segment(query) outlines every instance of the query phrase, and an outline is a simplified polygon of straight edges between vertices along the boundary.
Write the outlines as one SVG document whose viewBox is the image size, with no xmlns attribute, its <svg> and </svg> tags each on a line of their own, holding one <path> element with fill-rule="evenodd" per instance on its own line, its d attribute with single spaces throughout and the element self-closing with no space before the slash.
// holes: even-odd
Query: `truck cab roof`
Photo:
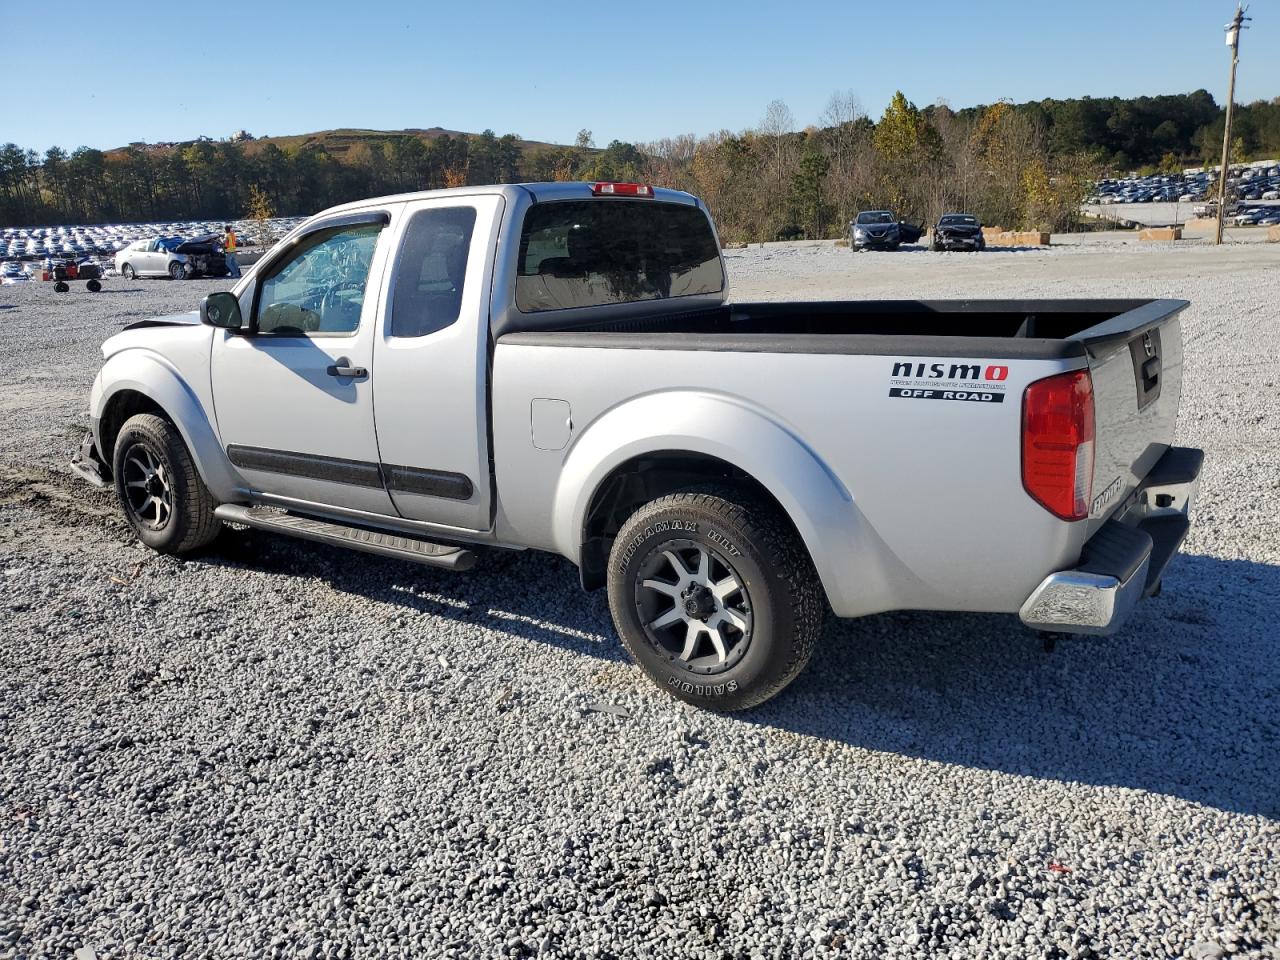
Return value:
<svg viewBox="0 0 1280 960">
<path fill-rule="evenodd" d="M 594 182 L 540 182 L 473 186 L 408 193 L 361 200 L 326 209 L 300 224 L 277 245 L 282 249 L 334 219 L 371 214 L 435 200 L 501 197 L 499 236 L 510 239 L 497 244 L 489 315 L 492 339 L 517 331 L 574 328 L 705 309 L 725 303 L 727 286 L 718 237 L 703 202 L 692 194 L 660 187 L 644 187 L 645 193 L 604 193 Z M 526 218 L 538 205 L 562 202 L 585 203 L 616 211 L 619 216 L 585 216 L 585 207 L 570 222 L 553 223 L 550 215 L 539 217 L 540 235 L 531 239 Z M 613 188 L 633 189 L 642 185 L 612 184 Z M 665 209 L 663 216 L 648 216 L 644 213 Z"/>
<path fill-rule="evenodd" d="M 361 210 L 379 206 L 420 200 L 497 194 L 510 199 L 522 198 L 534 202 L 577 199 L 619 200 L 635 198 L 598 196 L 593 193 L 593 182 L 533 182 L 506 184 L 474 185 L 391 195 L 354 201 L 327 209 L 317 216 Z M 695 196 L 686 192 L 660 187 L 652 187 L 652 200 L 702 207 L 702 202 Z"/>
</svg>

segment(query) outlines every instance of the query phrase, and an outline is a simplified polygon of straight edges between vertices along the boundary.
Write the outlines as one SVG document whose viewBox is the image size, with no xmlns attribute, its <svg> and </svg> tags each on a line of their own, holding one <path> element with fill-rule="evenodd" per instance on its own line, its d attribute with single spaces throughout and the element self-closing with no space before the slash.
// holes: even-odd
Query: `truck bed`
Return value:
<svg viewBox="0 0 1280 960">
<path fill-rule="evenodd" d="M 543 314 L 536 330 L 518 330 L 502 335 L 501 342 L 625 349 L 710 350 L 745 352 L 875 354 L 912 354 L 936 356 L 985 356 L 993 358 L 1061 359 L 1085 356 L 1088 349 L 1123 342 L 1163 323 L 1188 305 L 1182 300 L 915 300 L 736 303 L 698 311 L 660 312 L 618 319 L 551 326 Z"/>
<path fill-rule="evenodd" d="M 536 317 L 537 327 L 498 335 L 493 373 L 495 450 L 516 450 L 529 444 L 531 404 L 555 397 L 557 415 L 574 434 L 607 436 L 614 445 L 627 430 L 660 434 L 672 448 L 685 449 L 698 438 L 713 438 L 707 450 L 732 461 L 734 410 L 747 409 L 782 425 L 846 492 L 866 529 L 833 537 L 877 555 L 873 561 L 844 556 L 836 568 L 881 571 L 886 610 L 894 607 L 1015 611 L 1048 571 L 1075 566 L 1085 543 L 1123 506 L 1173 442 L 1183 357 L 1178 317 L 1185 300 L 911 301 L 737 303 L 683 312 L 669 309 L 552 326 L 548 313 Z M 1029 384 L 1052 375 L 1088 368 L 1097 423 L 1089 518 L 1076 524 L 1060 521 L 1022 491 L 1022 395 Z M 497 459 L 497 481 L 503 503 L 547 503 L 576 443 L 571 441 L 544 458 Z M 532 525 L 514 539 L 536 544 L 551 534 Z M 872 612 L 852 593 L 842 615 Z M 981 590 L 969 572 L 975 563 L 984 571 Z M 650 407 L 620 400 L 650 397 Z M 988 402 L 929 402 L 925 397 Z M 615 410 L 635 407 L 634 421 Z"/>
</svg>

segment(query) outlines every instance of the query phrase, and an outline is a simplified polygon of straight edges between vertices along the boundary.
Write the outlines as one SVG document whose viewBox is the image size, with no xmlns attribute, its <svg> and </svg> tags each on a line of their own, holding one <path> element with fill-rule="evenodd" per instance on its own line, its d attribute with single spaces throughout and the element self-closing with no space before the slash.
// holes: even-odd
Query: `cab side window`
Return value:
<svg viewBox="0 0 1280 960">
<path fill-rule="evenodd" d="M 448 327 L 458 319 L 463 293 L 468 259 L 477 212 L 471 207 L 419 209 L 409 220 L 398 256 L 390 314 L 387 328 L 389 337 L 420 337 Z"/>
<path fill-rule="evenodd" d="M 378 237 L 382 229 L 382 224 L 357 224 L 321 230 L 304 238 L 289 258 L 275 265 L 261 283 L 256 310 L 256 329 L 259 334 L 282 336 L 340 335 L 353 333 L 359 326 L 369 271 Z"/>
</svg>

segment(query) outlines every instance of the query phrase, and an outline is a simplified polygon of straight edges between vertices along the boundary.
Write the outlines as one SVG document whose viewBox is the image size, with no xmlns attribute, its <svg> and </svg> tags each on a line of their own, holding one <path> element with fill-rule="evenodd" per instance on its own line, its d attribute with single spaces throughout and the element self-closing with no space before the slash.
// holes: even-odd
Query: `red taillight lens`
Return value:
<svg viewBox="0 0 1280 960">
<path fill-rule="evenodd" d="M 654 198 L 654 191 L 652 186 L 645 184 L 613 182 L 597 182 L 592 185 L 592 193 L 597 196 L 624 196 L 648 198 Z"/>
<path fill-rule="evenodd" d="M 1084 519 L 1089 515 L 1094 464 L 1095 426 L 1092 382 L 1088 371 L 1075 371 L 1034 382 L 1027 387 L 1023 397 L 1022 484 L 1033 498 L 1056 516 L 1071 521 Z"/>
</svg>

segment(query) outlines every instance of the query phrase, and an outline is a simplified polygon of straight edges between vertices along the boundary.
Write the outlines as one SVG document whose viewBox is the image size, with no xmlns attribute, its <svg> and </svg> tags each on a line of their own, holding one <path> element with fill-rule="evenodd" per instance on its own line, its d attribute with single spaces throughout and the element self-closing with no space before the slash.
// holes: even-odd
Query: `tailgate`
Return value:
<svg viewBox="0 0 1280 960">
<path fill-rule="evenodd" d="M 1096 433 L 1093 496 L 1089 520 L 1090 535 L 1121 506 L 1172 443 L 1180 395 L 1182 371 L 1182 345 L 1179 314 L 1189 303 L 1179 300 L 1154 300 L 1079 333 L 1076 337 L 1086 345 L 1094 391 Z"/>
</svg>

